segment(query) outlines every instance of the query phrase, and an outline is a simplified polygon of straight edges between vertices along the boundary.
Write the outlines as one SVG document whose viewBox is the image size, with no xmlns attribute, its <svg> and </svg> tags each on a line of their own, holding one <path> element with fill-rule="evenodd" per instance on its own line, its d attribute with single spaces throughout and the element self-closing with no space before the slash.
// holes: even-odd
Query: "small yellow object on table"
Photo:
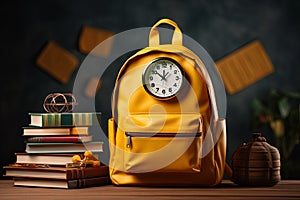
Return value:
<svg viewBox="0 0 300 200">
<path fill-rule="evenodd" d="M 91 151 L 87 151 L 84 153 L 84 157 L 83 159 L 78 155 L 73 155 L 72 159 L 72 163 L 67 163 L 67 167 L 85 167 L 89 166 L 96 167 L 100 167 L 100 163 L 101 164 L 99 160 L 95 158 Z"/>
</svg>

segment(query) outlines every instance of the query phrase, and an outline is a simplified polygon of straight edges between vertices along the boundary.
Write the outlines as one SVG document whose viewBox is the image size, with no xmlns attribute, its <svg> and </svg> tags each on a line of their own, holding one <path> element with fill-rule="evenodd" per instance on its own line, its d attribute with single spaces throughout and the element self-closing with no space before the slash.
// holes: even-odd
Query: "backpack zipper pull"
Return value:
<svg viewBox="0 0 300 200">
<path fill-rule="evenodd" d="M 131 148 L 132 147 L 131 142 L 131 136 L 129 135 L 127 135 L 127 139 L 126 146 L 127 148 Z"/>
</svg>

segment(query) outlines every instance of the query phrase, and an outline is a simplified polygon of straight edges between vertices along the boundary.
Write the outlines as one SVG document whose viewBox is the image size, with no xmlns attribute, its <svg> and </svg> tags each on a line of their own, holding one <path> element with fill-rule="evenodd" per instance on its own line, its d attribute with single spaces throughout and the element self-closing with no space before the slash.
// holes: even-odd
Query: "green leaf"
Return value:
<svg viewBox="0 0 300 200">
<path fill-rule="evenodd" d="M 280 99 L 278 103 L 278 107 L 280 112 L 280 114 L 282 118 L 286 118 L 289 114 L 291 109 L 291 106 L 289 102 L 287 97 L 284 97 Z"/>
<path fill-rule="evenodd" d="M 268 110 L 262 102 L 257 98 L 255 98 L 252 102 L 252 108 L 254 112 L 255 115 L 257 115 L 261 113 L 264 113 Z"/>
<path fill-rule="evenodd" d="M 300 93 L 296 92 L 286 92 L 286 95 L 290 98 L 296 99 L 300 99 Z"/>
</svg>

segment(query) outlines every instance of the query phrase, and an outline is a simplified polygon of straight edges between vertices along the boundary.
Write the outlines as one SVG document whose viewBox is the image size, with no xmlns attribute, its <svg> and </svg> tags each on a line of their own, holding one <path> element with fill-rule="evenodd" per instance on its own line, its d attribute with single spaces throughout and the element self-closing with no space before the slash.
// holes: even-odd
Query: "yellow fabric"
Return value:
<svg viewBox="0 0 300 200">
<path fill-rule="evenodd" d="M 151 29 L 149 35 L 149 46 L 157 46 L 160 44 L 159 41 L 159 33 L 157 29 L 158 26 L 162 24 L 168 24 L 174 27 L 175 28 L 174 31 L 172 40 L 172 44 L 177 45 L 182 45 L 182 34 L 180 29 L 177 24 L 173 21 L 169 19 L 160 19 Z"/>
<path fill-rule="evenodd" d="M 176 23 L 168 19 L 162 19 L 153 26 L 149 35 L 149 47 L 141 50 L 127 60 L 120 70 L 115 85 L 112 103 L 112 117 L 109 121 L 110 169 L 110 176 L 113 183 L 117 185 L 161 185 L 165 186 L 178 185 L 186 186 L 191 185 L 200 185 L 211 186 L 220 183 L 223 177 L 226 155 L 226 126 L 225 119 L 219 119 L 215 100 L 215 96 L 211 81 L 206 69 L 201 60 L 191 51 L 182 45 L 182 34 Z M 177 99 L 160 100 L 149 95 L 143 87 L 142 78 L 142 73 L 149 62 L 158 57 L 166 57 L 171 58 L 178 62 L 184 70 L 186 79 L 185 85 Z M 171 24 L 174 28 L 172 44 L 159 45 L 159 37 L 156 27 L 163 23 Z M 210 151 L 205 153 L 202 149 L 211 147 Z M 205 147 L 203 145 L 206 140 Z"/>
</svg>

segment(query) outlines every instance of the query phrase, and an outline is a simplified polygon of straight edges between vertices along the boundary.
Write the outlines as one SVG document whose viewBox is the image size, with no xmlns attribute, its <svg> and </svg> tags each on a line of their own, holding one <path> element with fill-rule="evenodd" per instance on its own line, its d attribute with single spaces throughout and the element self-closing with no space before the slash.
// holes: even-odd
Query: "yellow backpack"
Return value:
<svg viewBox="0 0 300 200">
<path fill-rule="evenodd" d="M 223 178 L 226 156 L 226 136 L 225 119 L 218 117 L 215 95 L 211 79 L 204 65 L 198 56 L 182 44 L 182 34 L 176 23 L 169 19 L 160 19 L 151 29 L 149 35 L 149 46 L 139 51 L 128 59 L 120 70 L 115 85 L 112 101 L 112 118 L 108 120 L 110 157 L 109 164 L 112 183 L 116 185 L 159 186 L 213 186 L 219 184 Z M 168 24 L 174 27 L 172 43 L 160 45 L 159 34 L 157 27 L 162 24 Z"/>
</svg>

